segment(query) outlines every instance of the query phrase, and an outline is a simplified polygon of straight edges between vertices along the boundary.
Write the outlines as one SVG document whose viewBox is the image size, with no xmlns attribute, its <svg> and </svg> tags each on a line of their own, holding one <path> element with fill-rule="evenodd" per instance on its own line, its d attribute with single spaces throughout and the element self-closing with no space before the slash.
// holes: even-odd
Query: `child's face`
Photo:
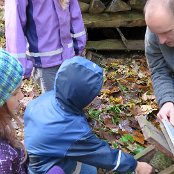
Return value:
<svg viewBox="0 0 174 174">
<path fill-rule="evenodd" d="M 20 103 L 20 99 L 21 101 L 24 97 L 24 96 L 20 88 L 19 87 L 7 101 L 6 104 L 7 102 L 7 106 L 9 110 L 12 114 L 15 114 L 18 110 Z"/>
</svg>

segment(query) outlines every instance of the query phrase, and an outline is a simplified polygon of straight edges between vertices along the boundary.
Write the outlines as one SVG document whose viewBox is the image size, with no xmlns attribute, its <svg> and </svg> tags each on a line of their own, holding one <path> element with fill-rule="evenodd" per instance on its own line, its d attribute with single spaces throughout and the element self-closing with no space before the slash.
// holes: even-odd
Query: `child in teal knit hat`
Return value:
<svg viewBox="0 0 174 174">
<path fill-rule="evenodd" d="M 16 132 L 15 128 L 14 128 L 11 120 L 16 118 L 15 114 L 16 114 L 19 107 L 20 101 L 23 97 L 20 87 L 23 75 L 23 70 L 22 66 L 18 60 L 13 57 L 8 53 L 6 51 L 0 50 L 0 174 L 27 174 L 27 166 L 25 161 L 27 155 L 25 155 L 25 149 L 23 145 L 20 141 L 17 140 L 16 136 Z M 57 166 L 52 166 L 54 167 L 50 169 L 47 174 L 64 174 L 62 170 L 62 169 Z"/>
<path fill-rule="evenodd" d="M 25 158 L 24 147 L 21 142 L 17 140 L 16 135 L 16 131 L 12 123 L 12 119 L 14 119 L 17 117 L 15 115 L 19 107 L 20 101 L 22 98 L 23 100 L 23 95 L 20 89 L 20 85 L 22 80 L 23 74 L 23 70 L 22 66 L 18 60 L 13 57 L 8 53 L 2 50 L 0 52 L 0 162 L 1 160 L 0 167 L 0 173 L 11 174 L 15 173 L 22 174 L 26 174 Z"/>
<path fill-rule="evenodd" d="M 23 70 L 21 65 L 18 61 L 5 51 L 1 50 L 0 53 L 0 106 L 1 106 L 10 98 L 12 94 L 16 89 L 16 88 L 20 86 L 20 82 L 22 81 Z"/>
</svg>

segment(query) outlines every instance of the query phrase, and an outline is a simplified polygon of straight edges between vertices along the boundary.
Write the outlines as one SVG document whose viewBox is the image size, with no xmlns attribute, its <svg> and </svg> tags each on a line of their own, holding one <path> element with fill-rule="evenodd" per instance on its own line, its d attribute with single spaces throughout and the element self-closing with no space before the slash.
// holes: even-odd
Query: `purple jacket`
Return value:
<svg viewBox="0 0 174 174">
<path fill-rule="evenodd" d="M 70 0 L 66 9 L 63 10 L 58 0 L 5 0 L 5 17 L 6 49 L 13 55 L 20 60 L 25 70 L 25 75 L 28 76 L 31 72 L 33 67 L 39 67 L 43 68 L 55 66 L 60 64 L 66 59 L 71 58 L 75 55 L 81 54 L 85 46 L 86 42 L 86 34 L 82 18 L 81 12 L 79 7 L 78 0 Z"/>
<path fill-rule="evenodd" d="M 21 162 L 24 158 L 24 152 L 16 149 L 11 146 L 3 140 L 0 140 L 0 173 L 7 174 L 26 174 L 25 167 L 26 167 L 25 164 L 21 164 Z"/>
</svg>

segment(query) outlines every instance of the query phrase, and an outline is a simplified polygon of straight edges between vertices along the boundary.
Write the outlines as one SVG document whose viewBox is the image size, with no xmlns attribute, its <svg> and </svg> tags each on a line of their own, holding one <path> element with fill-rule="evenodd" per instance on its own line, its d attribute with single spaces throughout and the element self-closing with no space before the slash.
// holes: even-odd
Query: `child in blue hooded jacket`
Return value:
<svg viewBox="0 0 174 174">
<path fill-rule="evenodd" d="M 152 172 L 152 168 L 149 164 L 142 162 L 137 162 L 132 156 L 117 149 L 113 149 L 104 141 L 95 136 L 88 123 L 84 114 L 83 110 L 99 93 L 102 87 L 103 81 L 102 68 L 87 59 L 78 56 L 64 61 L 57 73 L 55 81 L 54 90 L 43 94 L 29 103 L 24 114 L 25 139 L 25 143 L 29 157 L 29 174 L 45 174 L 52 166 L 57 165 L 61 167 L 66 174 L 70 174 L 74 172 L 74 174 L 92 174 L 97 173 L 96 167 L 103 168 L 103 169 L 116 171 L 120 173 L 125 173 L 129 171 L 135 171 L 139 174 L 149 174 Z"/>
</svg>

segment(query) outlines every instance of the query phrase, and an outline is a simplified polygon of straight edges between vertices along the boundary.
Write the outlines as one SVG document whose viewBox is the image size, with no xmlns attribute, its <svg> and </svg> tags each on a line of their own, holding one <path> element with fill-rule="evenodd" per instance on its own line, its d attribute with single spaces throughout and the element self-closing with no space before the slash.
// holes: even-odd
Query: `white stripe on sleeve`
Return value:
<svg viewBox="0 0 174 174">
<path fill-rule="evenodd" d="M 121 157 L 121 153 L 122 153 L 120 149 L 119 152 L 116 166 L 115 167 L 113 170 L 113 171 L 117 170 L 118 166 L 119 168 Z"/>
<path fill-rule="evenodd" d="M 71 37 L 76 38 L 82 36 L 86 34 L 85 30 L 83 30 L 83 31 L 78 33 L 72 34 L 71 33 Z"/>
</svg>

